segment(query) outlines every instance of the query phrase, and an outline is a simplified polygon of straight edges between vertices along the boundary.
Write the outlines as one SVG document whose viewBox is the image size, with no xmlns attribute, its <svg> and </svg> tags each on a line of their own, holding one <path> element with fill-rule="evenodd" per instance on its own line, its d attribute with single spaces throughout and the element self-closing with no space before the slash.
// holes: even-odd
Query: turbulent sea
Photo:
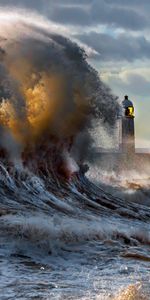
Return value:
<svg viewBox="0 0 150 300">
<path fill-rule="evenodd" d="M 0 148 L 6 156 L 4 160 L 0 159 L 0 300 L 29 300 L 33 299 L 48 300 L 95 300 L 150 300 L 150 237 L 149 176 L 131 174 L 127 177 L 113 174 L 103 174 L 100 166 L 95 169 L 92 165 L 88 174 L 84 177 L 82 167 L 86 162 L 90 163 L 90 155 L 94 153 L 93 147 L 94 137 L 91 133 L 93 129 L 97 132 L 95 124 L 99 126 L 98 140 L 102 142 L 103 133 L 107 132 L 109 137 L 114 141 L 114 133 L 120 105 L 117 97 L 112 95 L 111 90 L 99 79 L 99 73 L 90 66 L 87 56 L 87 50 L 93 55 L 97 54 L 87 46 L 86 53 L 74 40 L 67 36 L 67 30 L 41 17 L 37 17 L 29 12 L 8 8 L 4 10 L 1 7 L 0 16 Z"/>
<path fill-rule="evenodd" d="M 118 182 L 112 186 L 108 182 L 94 184 L 86 177 L 79 175 L 70 183 L 63 182 L 47 174 L 35 175 L 26 169 L 18 167 L 10 173 L 1 162 L 0 167 L 0 197 L 1 201 L 0 220 L 0 299 L 42 299 L 96 299 L 135 300 L 150 299 L 150 238 L 149 229 L 150 209 L 148 205 L 149 190 L 148 181 L 138 185 L 138 189 L 134 182 L 130 179 L 131 186 L 119 186 Z M 95 172 L 91 170 L 89 175 L 94 181 Z M 136 203 L 139 197 L 140 203 Z"/>
</svg>

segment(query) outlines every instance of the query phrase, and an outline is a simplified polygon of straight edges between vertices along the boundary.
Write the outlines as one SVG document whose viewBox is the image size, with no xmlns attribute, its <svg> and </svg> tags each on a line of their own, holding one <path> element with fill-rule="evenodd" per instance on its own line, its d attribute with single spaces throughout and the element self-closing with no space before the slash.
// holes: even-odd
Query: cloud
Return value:
<svg viewBox="0 0 150 300">
<path fill-rule="evenodd" d="M 147 17 L 133 6 L 131 10 L 131 6 L 124 7 L 123 5 L 117 5 L 117 3 L 113 1 L 96 0 L 86 1 L 82 0 L 80 1 L 78 0 L 74 2 L 73 0 L 59 0 L 55 1 L 49 0 L 0 0 L 0 5 L 10 5 L 28 8 L 36 10 L 41 13 L 45 15 L 53 21 L 65 24 L 69 24 L 79 26 L 96 26 L 101 24 L 127 29 L 135 30 L 140 30 L 145 28 L 149 25 L 149 21 Z"/>
<path fill-rule="evenodd" d="M 133 1 L 129 0 L 124 0 L 126 1 L 119 0 L 115 0 L 115 5 L 119 6 L 128 7 L 136 7 L 137 10 L 139 6 L 145 8 L 148 6 L 150 6 L 150 2 L 147 0 L 131 0 Z M 106 0 L 107 4 L 114 5 L 114 0 Z"/>
<path fill-rule="evenodd" d="M 121 89 L 124 93 L 128 93 L 134 95 L 138 95 L 138 97 L 149 97 L 150 93 L 150 69 L 149 71 L 145 68 L 138 68 L 134 70 L 130 65 L 130 69 L 129 67 L 125 68 L 124 69 L 117 72 L 113 71 L 107 72 L 103 74 L 102 75 L 104 81 L 111 86 L 117 87 L 117 89 Z"/>
<path fill-rule="evenodd" d="M 94 49 L 96 49 L 94 50 L 100 54 L 100 56 L 101 60 L 112 61 L 127 61 L 132 62 L 137 59 L 150 58 L 150 41 L 147 40 L 144 36 L 140 36 L 136 37 L 131 35 L 132 34 L 121 34 L 116 37 L 111 36 L 107 34 L 99 33 L 95 32 L 92 32 L 84 34 L 78 36 L 79 39 Z"/>
<path fill-rule="evenodd" d="M 137 30 L 143 29 L 147 27 L 148 21 L 146 17 L 138 11 L 129 7 L 127 8 L 121 7 L 115 4 L 114 5 L 114 1 L 113 1 L 113 5 L 108 5 L 110 4 L 106 1 L 100 0 L 95 0 L 97 1 L 93 1 L 93 5 L 91 7 L 91 15 L 93 20 L 98 23 L 106 24 L 110 26 L 119 27 L 126 29 Z"/>
<path fill-rule="evenodd" d="M 58 7 L 54 5 L 52 9 L 50 9 L 47 15 L 54 21 L 60 22 L 64 24 L 84 25 L 89 26 L 103 24 L 111 26 L 125 28 L 129 29 L 136 30 L 142 29 L 146 27 L 148 22 L 144 15 L 141 14 L 135 10 L 131 10 L 130 8 L 119 7 L 110 5 L 102 0 L 95 0 L 97 1 L 92 1 L 89 4 L 85 2 L 81 1 L 80 5 L 76 4 L 77 5 L 62 5 L 62 1 Z"/>
<path fill-rule="evenodd" d="M 59 7 L 53 7 L 53 9 L 50 9 L 47 15 L 48 17 L 54 21 L 65 24 L 76 25 L 78 26 L 85 25 L 85 26 L 90 25 L 90 15 L 88 11 L 83 7 L 76 6 L 70 7 L 72 6 L 61 6 Z"/>
<path fill-rule="evenodd" d="M 121 89 L 125 91 L 127 91 L 132 94 L 135 95 L 137 94 L 140 97 L 148 97 L 150 94 L 150 81 L 148 80 L 143 76 L 133 72 L 132 73 L 127 71 L 126 72 L 117 76 L 116 75 L 108 76 L 108 83 L 111 85 L 116 85 Z"/>
<path fill-rule="evenodd" d="M 127 78 L 127 87 L 132 93 L 137 94 L 140 96 L 149 96 L 150 94 L 150 81 L 146 80 L 143 76 L 136 74 L 129 74 Z"/>
</svg>

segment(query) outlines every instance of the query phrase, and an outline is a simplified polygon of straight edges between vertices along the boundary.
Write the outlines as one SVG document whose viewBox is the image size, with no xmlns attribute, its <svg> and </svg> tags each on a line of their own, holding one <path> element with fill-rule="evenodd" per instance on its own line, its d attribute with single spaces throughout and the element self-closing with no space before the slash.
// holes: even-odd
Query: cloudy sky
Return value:
<svg viewBox="0 0 150 300">
<path fill-rule="evenodd" d="M 58 26 L 65 26 L 69 35 L 73 38 L 78 40 L 85 45 L 89 55 L 89 60 L 99 72 L 101 77 L 112 89 L 114 94 L 118 95 L 121 101 L 125 94 L 128 94 L 135 104 L 136 114 L 136 143 L 137 147 L 150 147 L 150 57 L 150 0 L 0 0 L 0 6 L 10 6 L 21 7 L 35 11 L 43 15 L 50 20 L 58 24 Z"/>
</svg>

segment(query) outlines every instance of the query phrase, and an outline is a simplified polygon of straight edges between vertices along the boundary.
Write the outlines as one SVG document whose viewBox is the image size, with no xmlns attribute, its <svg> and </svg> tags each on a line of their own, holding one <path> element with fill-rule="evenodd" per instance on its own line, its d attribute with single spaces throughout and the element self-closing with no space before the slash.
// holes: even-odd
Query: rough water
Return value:
<svg viewBox="0 0 150 300">
<path fill-rule="evenodd" d="M 0 285 L 1 299 L 110 299 L 121 300 L 132 299 L 137 300 L 150 299 L 150 257 L 149 253 L 150 241 L 149 228 L 150 208 L 143 203 L 138 204 L 130 200 L 125 201 L 119 197 L 109 194 L 99 186 L 92 183 L 80 173 L 71 183 L 57 181 L 51 176 L 37 176 L 27 170 L 17 168 L 15 174 L 10 175 L 1 162 L 0 169 L 0 197 L 1 201 L 0 234 L 0 274 L 1 278 Z"/>
<path fill-rule="evenodd" d="M 93 68 L 87 63 L 84 51 L 75 43 L 60 35 L 57 28 L 52 32 L 53 25 L 32 16 L 24 17 L 23 12 L 14 14 L 1 10 L 0 15 L 0 126 L 0 153 L 2 157 L 0 161 L 0 290 L 0 299 L 40 299 L 46 300 L 50 299 L 115 300 L 135 300 L 150 299 L 150 239 L 149 176 L 136 178 L 134 171 L 127 179 L 116 174 L 103 174 L 101 169 L 97 167 L 96 171 L 92 165 L 86 178 L 83 173 L 82 166 L 88 160 L 93 149 L 91 133 L 94 124 L 99 120 L 100 124 L 100 129 L 108 131 L 108 136 L 113 134 L 119 104 L 109 89 L 101 81 Z"/>
</svg>

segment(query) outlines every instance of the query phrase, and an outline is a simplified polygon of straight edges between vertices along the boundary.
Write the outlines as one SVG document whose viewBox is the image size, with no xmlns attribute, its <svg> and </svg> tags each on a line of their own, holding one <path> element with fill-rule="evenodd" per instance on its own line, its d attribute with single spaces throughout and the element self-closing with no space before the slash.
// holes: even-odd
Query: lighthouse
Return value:
<svg viewBox="0 0 150 300">
<path fill-rule="evenodd" d="M 125 96 L 123 101 L 122 104 L 122 115 L 121 122 L 122 140 L 121 147 L 122 153 L 127 154 L 134 154 L 135 152 L 135 137 L 134 118 L 134 108 L 133 104 L 128 98 L 128 96 Z"/>
</svg>

